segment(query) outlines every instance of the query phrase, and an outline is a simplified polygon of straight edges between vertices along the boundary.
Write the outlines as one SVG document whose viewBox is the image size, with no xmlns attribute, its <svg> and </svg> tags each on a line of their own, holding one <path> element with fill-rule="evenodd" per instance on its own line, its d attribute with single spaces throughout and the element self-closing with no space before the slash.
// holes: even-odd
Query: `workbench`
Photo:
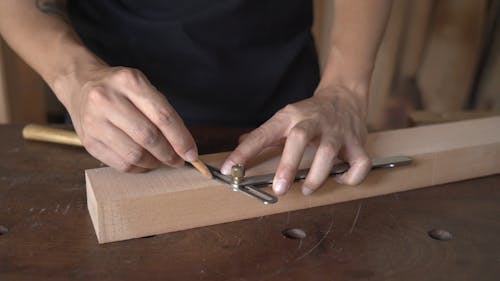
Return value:
<svg viewBox="0 0 500 281">
<path fill-rule="evenodd" d="M 86 205 L 84 169 L 103 166 L 81 148 L 21 140 L 22 124 L 0 126 L 0 280 L 341 280 L 498 280 L 500 273 L 500 175 L 487 177 L 378 197 L 206 227 L 120 242 L 98 245 Z M 196 128 L 192 130 L 199 144 L 201 153 L 229 150 L 244 130 Z M 443 241 L 431 238 L 428 232 L 433 229 L 446 230 L 453 236 L 451 240 Z M 299 228 L 307 234 L 303 239 L 286 238 L 282 232 L 291 228 Z"/>
</svg>

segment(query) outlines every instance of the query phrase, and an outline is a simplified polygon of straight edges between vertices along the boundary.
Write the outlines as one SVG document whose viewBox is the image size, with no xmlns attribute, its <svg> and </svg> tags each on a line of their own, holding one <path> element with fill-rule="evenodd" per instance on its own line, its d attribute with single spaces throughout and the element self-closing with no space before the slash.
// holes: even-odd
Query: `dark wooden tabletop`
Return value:
<svg viewBox="0 0 500 281">
<path fill-rule="evenodd" d="M 21 125 L 0 126 L 0 280 L 241 280 L 500 280 L 500 179 L 499 175 L 351 202 L 286 213 L 121 242 L 98 245 L 86 207 L 84 169 L 100 166 L 99 162 L 91 158 L 83 149 L 21 140 Z M 235 136 L 242 130 L 193 130 L 202 151 L 226 150 L 234 144 Z M 291 228 L 300 228 L 307 234 L 302 240 L 283 237 L 282 231 Z M 443 241 L 431 238 L 428 233 L 432 228 L 447 231 L 453 236 L 451 240 Z"/>
</svg>

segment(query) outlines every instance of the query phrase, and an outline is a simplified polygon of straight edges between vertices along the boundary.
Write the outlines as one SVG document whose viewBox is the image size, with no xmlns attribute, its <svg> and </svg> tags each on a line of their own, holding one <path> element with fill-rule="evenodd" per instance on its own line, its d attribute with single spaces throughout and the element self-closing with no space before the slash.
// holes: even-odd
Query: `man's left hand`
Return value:
<svg viewBox="0 0 500 281">
<path fill-rule="evenodd" d="M 357 185 L 365 178 L 371 167 L 371 163 L 363 147 L 367 132 L 365 119 L 367 103 L 365 96 L 343 87 L 336 86 L 318 89 L 314 96 L 296 103 L 288 105 L 279 111 L 265 123 L 250 133 L 229 156 L 226 160 L 221 170 L 225 174 L 230 174 L 231 167 L 236 164 L 245 164 L 265 148 L 271 146 L 285 143 L 282 156 L 273 181 L 273 190 L 278 195 L 284 195 L 290 188 L 306 148 L 310 143 L 318 147 L 309 173 L 302 187 L 303 194 L 308 195 L 320 187 L 329 175 L 337 157 L 349 163 L 351 167 L 345 174 L 335 177 L 340 184 Z"/>
</svg>

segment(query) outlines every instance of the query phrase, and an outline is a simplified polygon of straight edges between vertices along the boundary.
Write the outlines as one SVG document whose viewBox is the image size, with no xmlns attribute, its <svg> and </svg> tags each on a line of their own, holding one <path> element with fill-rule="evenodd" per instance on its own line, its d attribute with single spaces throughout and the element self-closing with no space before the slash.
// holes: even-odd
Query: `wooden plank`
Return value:
<svg viewBox="0 0 500 281">
<path fill-rule="evenodd" d="M 455 111 L 463 109 L 469 97 L 472 85 L 476 72 L 483 43 L 483 37 L 486 20 L 488 1 L 484 0 L 477 1 L 455 0 L 436 1 L 429 40 L 424 53 L 418 75 L 417 83 L 421 91 L 425 110 L 437 112 L 450 111 Z"/>
<path fill-rule="evenodd" d="M 492 45 L 488 52 L 487 60 L 482 71 L 477 91 L 476 109 L 491 110 L 500 110 L 500 80 L 498 76 L 500 72 L 500 11 L 496 14 L 497 18 L 494 28 Z M 500 2 L 497 2 L 496 7 L 500 6 Z"/>
<path fill-rule="evenodd" d="M 367 122 L 370 128 L 377 129 L 383 127 L 385 110 L 391 91 L 398 66 L 399 59 L 404 37 L 404 31 L 406 30 L 408 10 L 410 1 L 393 1 L 390 15 L 384 35 L 379 49 L 377 55 L 371 80 L 369 93 L 370 93 L 368 109 L 368 115 Z"/>
<path fill-rule="evenodd" d="M 9 100 L 7 94 L 7 90 L 5 72 L 6 72 L 5 67 L 3 52 L 3 44 L 4 44 L 0 38 L 0 124 L 8 123 L 11 121 L 11 117 L 9 104 Z"/>
<path fill-rule="evenodd" d="M 41 77 L 9 48 L 7 44 L 3 41 L 0 50 L 1 62 L 3 66 L 3 73 L 0 79 L 0 112 L 6 107 L 7 118 L 3 118 L 5 122 L 23 122 L 46 123 L 46 113 L 44 92 L 46 88 L 44 83 Z"/>
<path fill-rule="evenodd" d="M 449 122 L 454 122 L 473 119 L 483 118 L 496 116 L 500 116 L 500 111 L 485 111 L 476 110 L 472 111 L 464 111 L 446 112 L 440 113 L 424 111 L 414 111 L 410 113 L 409 118 L 409 123 L 414 126 L 418 126 L 434 124 Z"/>
<path fill-rule="evenodd" d="M 411 156 L 415 161 L 412 165 L 391 170 L 373 171 L 362 184 L 356 187 L 340 186 L 332 179 L 328 179 L 323 188 L 310 196 L 303 196 L 297 183 L 286 196 L 281 197 L 278 203 L 271 205 L 264 205 L 259 202 L 214 181 L 208 180 L 191 169 L 174 169 L 164 168 L 143 174 L 124 174 L 109 168 L 87 170 L 86 174 L 88 207 L 99 243 L 103 243 L 228 222 L 283 212 L 308 208 L 407 190 L 487 175 L 500 173 L 500 117 L 488 118 L 369 134 L 367 149 L 372 157 L 399 155 Z M 248 174 L 252 175 L 272 172 L 279 160 L 275 152 L 267 152 L 251 164 Z M 227 154 L 220 153 L 202 156 L 205 162 L 218 167 Z M 309 149 L 301 166 L 308 166 L 314 151 Z"/>
<path fill-rule="evenodd" d="M 412 12 L 407 14 L 408 18 L 408 25 L 404 33 L 404 41 L 401 53 L 399 71 L 399 75 L 404 79 L 411 79 L 415 77 L 419 68 L 429 28 L 429 18 L 430 18 L 434 1 L 432 0 L 421 0 L 419 1 L 411 1 L 409 9 Z"/>
</svg>

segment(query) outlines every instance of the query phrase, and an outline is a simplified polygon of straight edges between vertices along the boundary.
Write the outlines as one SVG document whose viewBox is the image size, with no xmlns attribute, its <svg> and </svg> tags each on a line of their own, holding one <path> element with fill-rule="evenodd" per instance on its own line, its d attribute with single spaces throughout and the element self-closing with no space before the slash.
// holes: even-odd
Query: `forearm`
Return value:
<svg viewBox="0 0 500 281">
<path fill-rule="evenodd" d="M 11 0 L 1 0 L 0 5 L 0 33 L 10 46 L 33 68 L 37 71 L 54 91 L 63 104 L 67 104 L 67 93 L 61 89 L 61 81 L 75 79 L 69 78 L 86 69 L 90 70 L 104 63 L 88 50 L 83 44 L 65 16 L 64 1 Z"/>
<path fill-rule="evenodd" d="M 328 52 L 327 60 L 323 74 L 318 89 L 335 86 L 344 87 L 355 93 L 360 95 L 367 101 L 368 90 L 371 76 L 378 48 L 383 34 L 390 10 L 391 0 L 334 0 L 334 7 L 333 24 L 332 28 L 330 48 Z"/>
</svg>

